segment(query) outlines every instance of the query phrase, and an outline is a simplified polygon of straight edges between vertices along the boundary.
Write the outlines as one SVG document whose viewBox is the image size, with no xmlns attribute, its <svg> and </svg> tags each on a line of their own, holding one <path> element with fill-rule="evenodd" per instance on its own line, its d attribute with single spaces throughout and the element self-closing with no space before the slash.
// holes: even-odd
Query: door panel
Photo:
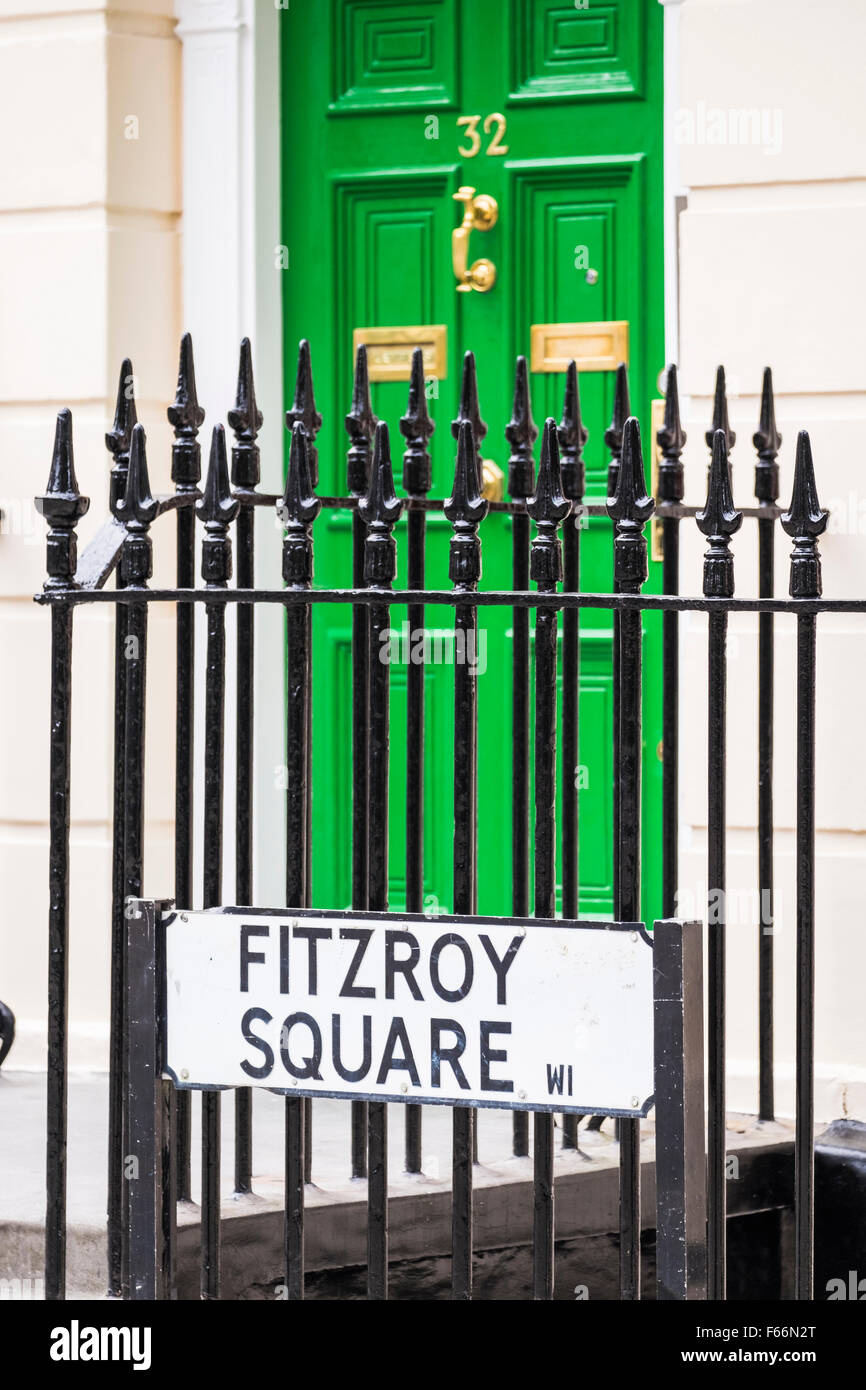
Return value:
<svg viewBox="0 0 866 1390">
<path fill-rule="evenodd" d="M 482 415 L 490 428 L 481 452 L 506 471 L 515 355 L 530 352 L 531 325 L 628 321 L 631 406 L 643 423 L 647 456 L 649 405 L 663 361 L 661 7 L 646 0 L 593 0 L 585 9 L 557 0 L 296 0 L 281 14 L 284 238 L 291 268 L 283 275 L 287 396 L 292 392 L 297 339 L 311 341 L 317 402 L 325 422 L 318 438 L 321 493 L 345 492 L 345 416 L 351 397 L 354 329 L 443 324 L 447 332 L 445 375 L 428 385 L 434 496 L 448 496 L 455 462 L 450 423 L 456 412 L 463 350 L 476 352 Z M 314 612 L 314 899 L 323 907 L 349 904 L 351 826 L 350 613 L 323 605 Z M 507 914 L 511 901 L 511 613 L 481 610 L 488 668 L 479 678 L 479 909 Z M 579 704 L 581 724 L 581 912 L 611 912 L 611 615 L 595 610 L 583 613 Z M 426 667 L 425 891 L 430 907 L 451 907 L 453 665 Z M 645 615 L 644 915 L 657 913 L 660 894 L 660 624 Z M 489 232 L 472 231 L 468 259 L 491 258 L 498 280 L 488 293 L 456 293 L 450 236 L 463 211 L 452 195 L 465 183 L 497 199 L 500 218 Z M 391 905 L 399 909 L 405 895 L 405 665 L 392 665 Z M 581 381 L 589 499 L 604 498 L 608 457 L 602 438 L 612 410 L 613 372 L 584 371 Z M 316 583 L 346 585 L 351 577 L 351 516 L 339 513 L 316 522 Z M 608 591 L 613 576 L 610 523 L 593 519 L 581 536 L 582 588 Z M 508 587 L 512 576 L 509 518 L 491 514 L 483 524 L 483 588 Z M 373 408 L 389 425 L 398 491 L 406 382 L 384 380 L 373 385 Z M 427 584 L 447 587 L 449 527 L 441 513 L 428 518 Z M 535 422 L 561 412 L 563 375 L 533 371 L 531 385 Z M 450 633 L 453 612 L 428 610 L 426 626 Z M 405 521 L 398 526 L 398 586 L 406 583 Z M 392 626 L 399 631 L 407 612 L 395 608 Z M 650 588 L 659 587 L 658 565 L 651 565 Z"/>
</svg>

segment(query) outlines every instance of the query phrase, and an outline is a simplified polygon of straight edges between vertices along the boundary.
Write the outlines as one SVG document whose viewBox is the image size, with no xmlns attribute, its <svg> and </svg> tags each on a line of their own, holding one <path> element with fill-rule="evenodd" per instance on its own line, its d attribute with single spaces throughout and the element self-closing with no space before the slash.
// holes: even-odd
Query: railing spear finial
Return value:
<svg viewBox="0 0 866 1390">
<path fill-rule="evenodd" d="M 490 505 L 481 495 L 477 460 L 478 456 L 471 423 L 465 418 L 459 426 L 454 482 L 451 495 L 444 504 L 443 512 L 454 528 L 449 554 L 449 576 L 457 589 L 472 589 L 481 578 L 481 544 L 477 532 L 478 526 L 487 514 Z"/>
<path fill-rule="evenodd" d="M 372 410 L 366 344 L 361 344 L 357 347 L 354 375 L 352 403 L 349 413 L 345 416 L 345 427 L 350 437 L 350 446 L 347 456 L 347 482 L 349 493 L 354 496 L 364 496 L 369 483 L 369 469 L 375 431 L 378 421 Z"/>
<path fill-rule="evenodd" d="M 196 516 L 204 523 L 205 533 L 202 545 L 201 575 L 207 586 L 224 586 L 232 576 L 231 542 L 228 536 L 228 526 L 236 517 L 239 507 L 237 499 L 232 496 L 227 459 L 224 427 L 220 423 L 213 426 L 210 455 L 204 490 L 195 503 Z"/>
<path fill-rule="evenodd" d="M 252 491 L 260 482 L 260 452 L 256 440 L 263 423 L 263 416 L 257 407 L 250 340 L 245 336 L 241 341 L 235 406 L 228 413 L 228 423 L 235 435 L 236 442 L 232 449 L 231 481 L 236 488 Z"/>
<path fill-rule="evenodd" d="M 376 588 L 389 586 L 396 574 L 396 544 L 391 533 L 402 511 L 402 503 L 395 493 L 391 460 L 388 425 L 380 420 L 375 429 L 374 448 L 367 494 L 359 501 L 358 510 L 368 529 L 364 557 L 364 578 L 367 585 Z"/>
<path fill-rule="evenodd" d="M 125 492 L 117 513 L 119 519 L 126 527 L 127 534 L 121 553 L 120 572 L 125 587 L 143 587 L 152 574 L 152 543 L 147 531 L 159 512 L 158 503 L 151 492 L 146 454 L 146 434 L 143 426 L 138 423 L 133 427 Z"/>
<path fill-rule="evenodd" d="M 559 528 L 571 511 L 572 503 L 563 495 L 556 421 L 549 416 L 544 425 L 540 463 L 534 494 L 527 502 L 527 512 L 537 525 L 537 534 L 531 543 L 530 576 L 542 591 L 552 592 L 563 575 L 562 558 Z"/>
<path fill-rule="evenodd" d="M 618 475 L 623 446 L 623 436 L 625 423 L 630 416 L 630 404 L 627 368 L 625 363 L 620 363 L 616 370 L 614 403 L 611 421 L 604 435 L 604 442 L 611 454 L 607 478 L 607 497 L 612 498 L 616 493 Z"/>
<path fill-rule="evenodd" d="M 113 428 L 105 434 L 105 444 L 112 457 L 112 465 L 110 478 L 109 505 L 112 515 L 117 516 L 118 506 L 122 501 L 125 490 L 133 428 L 137 422 L 137 413 L 134 394 L 134 377 L 131 359 L 125 358 L 121 365 L 117 392 Z"/>
<path fill-rule="evenodd" d="M 658 499 L 662 502 L 681 502 L 684 495 L 684 472 L 681 456 L 687 437 L 681 423 L 678 393 L 678 377 L 676 364 L 670 364 L 667 370 L 664 421 L 662 428 L 657 431 L 657 442 L 661 453 L 658 469 Z"/>
<path fill-rule="evenodd" d="M 290 455 L 285 488 L 278 512 L 286 528 L 283 544 L 282 572 L 284 580 L 292 588 L 306 588 L 313 581 L 313 550 L 310 526 L 320 511 L 321 501 L 314 495 L 309 472 L 309 445 L 306 433 L 300 422 L 296 422 L 292 430 Z"/>
<path fill-rule="evenodd" d="M 557 433 L 560 452 L 560 465 L 563 494 L 574 502 L 582 503 L 586 484 L 583 454 L 589 435 L 582 422 L 580 405 L 578 371 L 576 362 L 573 358 L 568 364 L 562 414 Z"/>
<path fill-rule="evenodd" d="M 77 542 L 75 527 L 88 510 L 90 503 L 88 498 L 80 494 L 74 464 L 71 410 L 65 408 L 58 412 L 50 471 L 45 493 L 34 499 L 36 509 L 44 518 L 49 527 L 47 542 L 46 565 L 48 577 L 45 589 L 73 587 L 77 560 Z"/>
<path fill-rule="evenodd" d="M 471 427 L 473 444 L 475 449 L 474 459 L 477 476 L 477 490 L 480 497 L 483 479 L 482 475 L 481 444 L 488 431 L 488 427 L 481 417 L 478 393 L 476 360 L 473 351 L 467 351 L 464 356 L 458 413 L 451 426 L 452 435 L 458 442 L 462 425 L 467 422 Z"/>
<path fill-rule="evenodd" d="M 420 347 L 415 347 L 412 356 L 408 400 L 406 413 L 400 420 L 399 428 L 407 443 L 403 458 L 403 487 L 410 496 L 425 496 L 432 488 L 432 468 L 429 451 L 429 440 L 435 430 L 435 423 L 430 417 L 427 405 L 423 352 Z"/>
<path fill-rule="evenodd" d="M 178 486 L 178 492 L 194 491 L 201 477 L 201 458 L 198 431 L 205 418 L 205 412 L 198 402 L 195 374 L 192 338 L 188 332 L 181 337 L 177 385 L 174 403 L 167 409 L 167 417 L 174 430 L 175 440 L 172 450 L 172 479 Z"/>
<path fill-rule="evenodd" d="M 713 448 L 705 507 L 696 514 L 698 528 L 708 539 L 708 547 L 704 557 L 703 592 L 705 597 L 731 598 L 734 593 L 734 579 L 733 556 L 730 551 L 730 540 L 742 524 L 742 514 L 734 507 L 725 431 L 720 427 L 713 436 Z"/>
<path fill-rule="evenodd" d="M 758 455 L 755 467 L 755 495 L 760 503 L 775 504 L 779 494 L 779 468 L 776 458 L 783 439 L 776 426 L 772 370 L 766 366 L 763 377 L 759 427 L 753 436 L 753 443 Z"/>
<path fill-rule="evenodd" d="M 794 479 L 790 509 L 781 516 L 781 524 L 784 530 L 794 541 L 791 556 L 789 593 L 792 598 L 819 598 L 822 593 L 821 558 L 818 550 L 818 539 L 826 530 L 829 513 L 820 506 L 817 493 L 809 432 L 804 430 L 798 433 Z"/>
<path fill-rule="evenodd" d="M 736 443 L 736 433 L 730 428 L 727 395 L 726 390 L 726 375 L 724 366 L 719 365 L 716 374 L 712 422 L 711 427 L 705 434 L 706 446 L 712 451 L 714 447 L 714 437 L 717 431 L 722 430 L 725 436 L 727 465 L 730 466 L 730 455 Z"/>
<path fill-rule="evenodd" d="M 527 358 L 521 354 L 516 360 L 512 416 L 505 428 L 505 438 L 512 447 L 508 463 L 507 489 L 510 496 L 517 499 L 531 496 L 535 487 L 533 449 L 539 430 L 532 417 Z"/>
<path fill-rule="evenodd" d="M 318 452 L 315 446 L 315 440 L 322 424 L 322 418 L 315 406 L 310 346 L 308 339 L 302 339 L 299 344 L 298 360 L 294 400 L 291 408 L 286 411 L 285 420 L 287 429 L 292 430 L 296 422 L 300 422 L 306 431 L 308 443 L 308 458 L 311 483 L 314 489 L 318 484 Z"/>
<path fill-rule="evenodd" d="M 654 511 L 654 501 L 647 491 L 639 425 L 637 418 L 630 415 L 623 424 L 622 449 L 614 496 L 608 496 L 606 505 L 608 514 L 615 523 L 614 552 L 614 582 L 622 592 L 637 592 L 648 577 L 647 558 L 647 542 L 642 530 Z"/>
</svg>

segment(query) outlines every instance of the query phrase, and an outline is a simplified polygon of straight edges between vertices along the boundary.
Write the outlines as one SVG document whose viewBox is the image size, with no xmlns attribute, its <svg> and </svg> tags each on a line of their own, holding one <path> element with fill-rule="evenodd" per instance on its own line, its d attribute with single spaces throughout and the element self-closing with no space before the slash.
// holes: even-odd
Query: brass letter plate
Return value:
<svg viewBox="0 0 866 1390">
<path fill-rule="evenodd" d="M 579 372 L 615 370 L 621 362 L 628 364 L 628 321 L 605 321 L 603 322 L 539 324 L 530 326 L 531 368 L 533 373 L 566 371 L 570 360 L 575 359 Z"/>
<path fill-rule="evenodd" d="M 353 348 L 355 353 L 360 344 L 367 344 L 368 372 L 370 381 L 408 381 L 410 377 L 412 352 L 416 346 L 423 350 L 425 376 L 443 380 L 447 371 L 447 325 L 422 325 L 386 327 L 355 328 L 353 332 Z"/>
</svg>

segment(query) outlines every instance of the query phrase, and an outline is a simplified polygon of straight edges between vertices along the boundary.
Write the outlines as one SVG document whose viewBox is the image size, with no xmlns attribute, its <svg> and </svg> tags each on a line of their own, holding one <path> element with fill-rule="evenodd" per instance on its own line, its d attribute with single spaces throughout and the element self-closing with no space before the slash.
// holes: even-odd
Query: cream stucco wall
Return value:
<svg viewBox="0 0 866 1390">
<path fill-rule="evenodd" d="M 866 9 L 860 0 L 826 0 L 819 8 L 807 0 L 685 0 L 679 11 L 678 182 L 688 201 L 679 223 L 679 349 L 689 440 L 685 456 L 688 499 L 702 497 L 707 456 L 703 435 L 709 423 L 715 366 L 724 361 L 730 385 L 735 499 L 753 503 L 753 433 L 757 425 L 762 367 L 771 363 L 775 379 L 783 500 L 789 502 L 797 429 L 810 429 L 821 501 L 837 513 L 821 546 L 827 595 L 866 597 L 866 499 L 860 443 L 866 428 L 866 122 L 861 70 L 866 38 Z M 819 1119 L 846 1113 L 866 1119 L 866 1020 L 860 984 L 866 972 L 863 896 L 866 885 L 866 747 L 859 733 L 866 646 L 866 624 L 851 617 L 824 618 L 819 626 L 817 826 L 816 1106 Z M 744 617 L 731 622 L 729 690 L 728 873 L 737 919 L 729 928 L 729 1105 L 746 1110 L 756 1109 L 757 957 L 755 917 L 746 904 L 756 887 L 756 765 L 757 618 Z M 793 1113 L 795 906 L 795 640 L 792 619 L 780 619 L 778 626 L 775 711 L 776 913 L 776 1074 L 779 1112 Z M 705 688 L 706 623 L 697 617 L 682 622 L 683 833 L 680 860 L 682 889 L 699 903 L 706 888 Z M 755 526 L 747 521 L 734 541 L 738 593 L 757 593 Z M 686 526 L 682 570 L 684 591 L 700 581 L 701 537 Z M 777 592 L 787 594 L 789 542 L 781 533 L 777 545 Z M 757 142 L 741 143 L 754 124 L 738 113 L 758 109 Z"/>
<path fill-rule="evenodd" d="M 17 1066 L 45 1065 L 49 617 L 31 601 L 44 580 L 44 525 L 32 508 L 32 496 L 45 488 L 56 410 L 72 407 L 78 480 L 92 507 L 80 528 L 81 549 L 106 515 L 109 460 L 102 437 L 111 424 L 120 361 L 131 355 L 154 489 L 168 491 L 170 437 L 164 410 L 173 393 L 179 325 L 180 108 L 179 55 L 170 0 L 52 0 L 0 0 L 0 111 L 4 133 L 0 161 L 0 501 L 4 516 L 0 544 L 0 729 L 0 995 L 18 1014 Z M 110 614 L 93 609 L 76 614 L 71 840 L 70 1061 L 73 1066 L 105 1065 L 107 1035 L 113 644 Z M 147 878 L 153 889 L 171 881 L 171 777 L 149 776 L 147 792 Z M 149 692 L 164 765 L 171 760 L 174 738 L 158 688 Z M 174 638 L 170 612 L 152 618 L 153 656 L 170 660 Z"/>
</svg>

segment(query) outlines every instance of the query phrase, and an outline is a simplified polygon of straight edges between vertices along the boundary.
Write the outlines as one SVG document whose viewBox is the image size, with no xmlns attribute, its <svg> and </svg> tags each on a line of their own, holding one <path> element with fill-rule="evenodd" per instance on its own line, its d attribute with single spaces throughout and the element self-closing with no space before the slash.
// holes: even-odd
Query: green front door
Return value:
<svg viewBox="0 0 866 1390">
<path fill-rule="evenodd" d="M 632 411 L 641 419 L 648 458 L 650 403 L 663 361 L 662 164 L 662 8 L 651 0 L 294 0 L 282 16 L 282 197 L 288 266 L 283 279 L 287 402 L 291 400 L 298 339 L 310 339 L 320 428 L 320 494 L 346 495 L 344 418 L 351 400 L 354 329 L 445 326 L 445 348 L 439 378 L 429 384 L 434 496 L 448 496 L 455 462 L 450 424 L 457 412 L 461 359 L 468 347 L 476 353 L 482 415 L 489 428 L 481 453 L 506 471 L 515 356 L 530 353 L 531 326 L 627 323 Z M 343 609 L 320 605 L 314 617 L 314 899 L 319 906 L 347 906 L 351 896 L 351 614 Z M 580 693 L 580 910 L 585 915 L 612 912 L 611 619 L 601 610 L 582 614 Z M 511 909 L 511 613 L 485 610 L 486 670 L 479 677 L 479 911 L 506 915 Z M 450 910 L 452 888 L 453 666 L 431 664 L 426 671 L 425 893 L 429 907 Z M 654 615 L 645 615 L 644 914 L 650 918 L 660 907 L 660 634 Z M 405 894 L 405 667 L 392 667 L 390 906 L 400 908 Z M 489 292 L 457 292 L 451 237 L 464 209 L 453 195 L 464 185 L 496 199 L 499 219 L 491 230 L 471 232 L 468 260 L 491 259 L 497 278 Z M 609 367 L 580 372 L 589 501 L 604 498 L 608 456 L 602 439 L 612 411 L 614 374 Z M 348 511 L 323 514 L 316 524 L 316 584 L 351 584 L 351 519 Z M 561 412 L 564 377 L 555 367 L 564 337 L 538 329 L 530 381 L 535 422 Z M 599 518 L 581 533 L 581 581 L 585 590 L 610 590 L 612 575 L 611 523 Z M 509 518 L 492 513 L 482 525 L 484 588 L 508 587 L 512 576 Z M 373 384 L 373 411 L 390 426 L 396 481 L 401 478 L 399 420 L 406 407 L 407 382 L 384 379 Z M 448 523 L 440 513 L 428 521 L 427 586 L 447 587 Z M 613 328 L 583 350 L 601 357 L 621 349 Z M 449 638 L 451 613 L 427 609 L 427 624 Z M 405 533 L 401 537 L 398 587 L 406 586 Z M 393 371 L 394 355 L 380 346 L 376 361 Z M 660 566 L 651 564 L 650 587 L 658 587 Z M 394 608 L 394 629 L 406 620 L 405 610 Z"/>
</svg>

